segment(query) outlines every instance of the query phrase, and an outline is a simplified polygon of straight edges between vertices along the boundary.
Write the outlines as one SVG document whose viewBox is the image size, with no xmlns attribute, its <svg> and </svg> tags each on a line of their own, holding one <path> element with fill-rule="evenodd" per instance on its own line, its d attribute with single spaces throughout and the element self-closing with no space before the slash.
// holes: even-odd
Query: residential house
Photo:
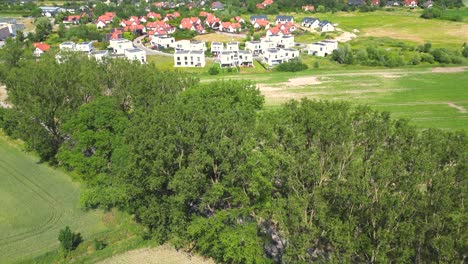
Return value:
<svg viewBox="0 0 468 264">
<path fill-rule="evenodd" d="M 42 42 L 38 43 L 34 43 L 34 45 L 35 49 L 33 53 L 35 56 L 40 57 L 43 53 L 47 52 L 50 48 L 51 47 L 47 44 Z"/>
<path fill-rule="evenodd" d="M 80 15 L 72 15 L 67 17 L 63 20 L 64 25 L 65 24 L 79 24 L 81 17 Z"/>
<path fill-rule="evenodd" d="M 348 0 L 348 4 L 352 6 L 357 6 L 366 5 L 366 1 L 364 0 Z"/>
<path fill-rule="evenodd" d="M 390 0 L 388 1 L 387 2 L 387 6 L 391 6 L 389 7 L 395 6 L 399 6 L 401 5 L 400 0 Z"/>
<path fill-rule="evenodd" d="M 299 51 L 294 49 L 287 49 L 272 48 L 265 50 L 263 56 L 263 61 L 271 67 L 286 62 L 299 56 Z"/>
<path fill-rule="evenodd" d="M 114 29 L 110 29 L 110 33 L 106 34 L 106 41 L 110 41 L 111 39 L 115 40 L 123 38 L 122 37 L 123 29 L 117 28 L 112 28 Z"/>
<path fill-rule="evenodd" d="M 97 60 L 95 61 L 101 61 L 110 54 L 109 53 L 107 50 L 98 50 L 96 51 L 91 51 L 93 52 L 89 53 L 89 57 L 93 57 Z"/>
<path fill-rule="evenodd" d="M 181 41 L 174 42 L 172 45 L 172 46 L 176 51 L 179 50 L 193 51 L 202 50 L 203 52 L 207 50 L 207 48 L 205 42 L 200 41 L 180 40 Z"/>
<path fill-rule="evenodd" d="M 301 24 L 303 27 L 316 28 L 319 26 L 320 21 L 318 19 L 310 17 L 306 17 L 302 20 Z"/>
<path fill-rule="evenodd" d="M 245 25 L 245 20 L 243 18 L 239 16 L 235 16 L 234 18 L 234 22 L 235 20 L 236 22 L 241 24 L 244 23 Z"/>
<path fill-rule="evenodd" d="M 371 5 L 374 6 L 379 6 L 380 4 L 380 0 L 371 0 Z"/>
<path fill-rule="evenodd" d="M 87 52 L 89 53 L 94 50 L 92 42 L 80 42 L 75 45 L 75 49 L 76 51 Z"/>
<path fill-rule="evenodd" d="M 306 6 L 302 6 L 302 10 L 306 12 L 310 11 L 314 11 L 315 9 L 315 7 L 311 5 L 304 5 Z"/>
<path fill-rule="evenodd" d="M 222 22 L 220 28 L 219 26 L 219 31 L 234 33 L 236 33 L 240 31 L 242 26 L 238 23 L 224 22 Z"/>
<path fill-rule="evenodd" d="M 205 57 L 205 53 L 201 50 L 195 50 L 191 51 L 187 50 L 176 50 L 174 56 L 174 67 L 204 67 L 206 64 Z"/>
<path fill-rule="evenodd" d="M 250 18 L 250 23 L 253 24 L 258 20 L 264 20 L 268 21 L 268 19 L 266 15 L 252 15 Z"/>
<path fill-rule="evenodd" d="M 423 3 L 423 8 L 432 8 L 433 6 L 433 1 L 430 0 Z"/>
<path fill-rule="evenodd" d="M 59 47 L 60 50 L 67 50 L 74 51 L 76 47 L 75 43 L 73 42 L 64 42 L 60 44 Z"/>
<path fill-rule="evenodd" d="M 215 11 L 220 10 L 224 10 L 224 7 L 222 3 L 218 1 L 214 2 L 211 5 L 211 10 Z"/>
<path fill-rule="evenodd" d="M 258 30 L 263 28 L 265 29 L 269 29 L 270 27 L 269 22 L 267 20 L 259 19 L 257 20 L 253 23 L 253 25 L 254 29 Z"/>
<path fill-rule="evenodd" d="M 234 42 L 228 42 L 226 45 L 226 51 L 235 51 L 235 52 L 239 51 L 239 42 L 232 41 Z"/>
<path fill-rule="evenodd" d="M 293 16 L 289 16 L 279 15 L 276 18 L 276 24 L 281 24 L 289 22 L 293 23 L 294 21 L 294 20 Z"/>
<path fill-rule="evenodd" d="M 318 30 L 321 32 L 330 32 L 335 31 L 335 26 L 334 28 L 333 24 L 326 20 L 324 20 L 319 23 Z"/>
<path fill-rule="evenodd" d="M 124 50 L 126 49 L 130 49 L 134 48 L 133 45 L 132 41 L 125 39 L 118 39 L 116 40 L 110 40 L 109 43 L 109 48 L 111 48 L 114 53 L 119 54 L 124 54 Z"/>
<path fill-rule="evenodd" d="M 252 52 L 251 52 L 247 50 L 239 50 L 238 59 L 238 65 L 241 66 L 248 67 L 252 67 L 253 65 L 253 57 Z"/>
<path fill-rule="evenodd" d="M 0 41 L 3 41 L 11 36 L 10 30 L 9 30 L 8 26 L 0 26 Z"/>
<path fill-rule="evenodd" d="M 238 62 L 238 52 L 236 51 L 222 51 L 219 55 L 217 60 L 215 61 L 218 63 L 219 63 L 221 68 L 228 67 L 233 67 L 237 66 Z"/>
<path fill-rule="evenodd" d="M 154 5 L 155 6 L 160 9 L 165 8 L 169 6 L 169 2 L 155 2 Z"/>
<path fill-rule="evenodd" d="M 283 48 L 291 48 L 295 46 L 295 40 L 293 35 L 285 35 L 280 38 L 278 43 L 277 44 L 278 47 Z"/>
<path fill-rule="evenodd" d="M 163 17 L 159 14 L 154 12 L 149 12 L 146 17 L 149 19 L 151 19 L 158 20 L 162 18 Z"/>
<path fill-rule="evenodd" d="M 211 52 L 213 55 L 217 55 L 224 50 L 224 44 L 221 42 L 212 42 L 211 45 Z"/>
<path fill-rule="evenodd" d="M 38 8 L 42 10 L 41 11 L 42 15 L 48 17 L 52 17 L 59 13 L 60 11 L 60 7 L 59 7 L 42 6 Z"/>
<path fill-rule="evenodd" d="M 162 36 L 156 35 L 152 37 L 151 42 L 152 46 L 159 48 L 170 48 L 175 42 L 175 38 L 170 36 Z"/>
<path fill-rule="evenodd" d="M 416 0 L 404 0 L 404 5 L 408 7 L 413 8 L 417 6 L 418 5 L 418 1 Z"/>
<path fill-rule="evenodd" d="M 209 27 L 214 30 L 219 30 L 219 29 L 221 25 L 221 20 L 213 15 L 214 14 L 208 13 L 205 20 L 205 24 Z"/>
<path fill-rule="evenodd" d="M 272 4 L 273 4 L 273 0 L 264 0 L 263 2 L 256 5 L 257 8 L 260 9 L 264 9 Z"/>
<path fill-rule="evenodd" d="M 262 38 L 260 42 L 261 42 L 261 53 L 264 54 L 266 50 L 271 49 L 273 49 L 277 47 L 277 42 L 264 38 Z"/>
<path fill-rule="evenodd" d="M 260 41 L 246 41 L 245 44 L 245 49 L 252 52 L 252 54 L 261 54 L 262 52 L 262 45 Z"/>
<path fill-rule="evenodd" d="M 129 49 L 125 49 L 124 52 L 125 57 L 129 60 L 134 61 L 138 61 L 143 64 L 146 63 L 146 55 L 145 51 L 137 48 L 133 48 Z"/>
<path fill-rule="evenodd" d="M 102 29 L 108 25 L 104 22 L 106 21 L 100 20 L 98 20 L 96 24 L 96 26 L 98 29 Z"/>
<path fill-rule="evenodd" d="M 321 41 L 310 44 L 307 47 L 307 54 L 317 56 L 321 57 L 325 57 L 332 54 L 334 50 L 338 49 L 338 44 L 336 41 L 324 40 L 325 41 Z"/>
</svg>

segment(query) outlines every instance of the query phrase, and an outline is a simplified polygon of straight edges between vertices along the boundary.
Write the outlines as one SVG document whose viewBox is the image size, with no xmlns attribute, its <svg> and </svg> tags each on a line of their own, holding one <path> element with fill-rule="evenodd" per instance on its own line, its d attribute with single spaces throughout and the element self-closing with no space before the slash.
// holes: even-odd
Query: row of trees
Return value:
<svg viewBox="0 0 468 264">
<path fill-rule="evenodd" d="M 98 63 L 85 57 L 69 55 L 59 64 L 52 58 L 45 56 L 35 62 L 21 57 L 16 65 L 1 68 L 1 81 L 6 85 L 13 108 L 0 110 L 0 126 L 11 136 L 20 138 L 45 161 L 76 171 L 86 186 L 81 199 L 84 207 L 118 207 L 134 214 L 137 221 L 149 228 L 147 236 L 162 242 L 169 241 L 178 247 L 199 252 L 220 262 L 239 263 L 255 263 L 286 262 L 290 263 L 327 262 L 381 263 L 386 262 L 436 262 L 461 263 L 466 257 L 466 231 L 467 221 L 463 198 L 467 191 L 468 142 L 465 132 L 451 132 L 436 130 L 417 130 L 405 121 L 391 119 L 388 113 L 377 112 L 367 107 L 355 107 L 339 102 L 293 101 L 274 110 L 264 110 L 262 97 L 252 82 L 222 81 L 202 85 L 193 76 L 172 71 L 162 72 L 153 66 L 117 60 Z M 3 49 L 0 58 L 6 61 Z"/>
<path fill-rule="evenodd" d="M 467 58 L 468 50 L 465 43 L 460 50 L 451 50 L 443 48 L 438 48 L 432 49 L 431 43 L 427 43 L 415 49 L 413 48 L 409 51 L 397 48 L 391 50 L 380 48 L 373 46 L 369 46 L 362 48 L 354 49 L 353 50 L 349 44 L 345 45 L 334 51 L 331 57 L 331 60 L 343 64 L 357 64 L 371 66 L 375 66 L 396 67 L 406 65 L 417 65 L 423 62 L 431 64 L 437 62 L 447 64 L 459 64 L 463 62 L 464 58 Z"/>
</svg>

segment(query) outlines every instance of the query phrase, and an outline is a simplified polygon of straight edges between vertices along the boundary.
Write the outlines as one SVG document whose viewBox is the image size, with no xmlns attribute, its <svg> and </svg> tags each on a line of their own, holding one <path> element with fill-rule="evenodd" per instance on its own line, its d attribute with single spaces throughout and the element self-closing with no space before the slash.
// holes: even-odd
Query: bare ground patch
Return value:
<svg viewBox="0 0 468 264">
<path fill-rule="evenodd" d="M 439 67 L 433 68 L 431 72 L 434 73 L 457 73 L 464 72 L 468 67 L 464 66 L 460 67 Z"/>
<path fill-rule="evenodd" d="M 7 101 L 7 94 L 6 87 L 4 85 L 0 84 L 0 107 L 5 107 L 3 108 L 11 107 L 11 106 Z"/>
<path fill-rule="evenodd" d="M 468 113 L 467 109 L 466 109 L 462 106 L 456 105 L 456 104 L 452 102 L 448 102 L 448 104 L 447 102 L 448 106 L 456 109 L 461 113 Z"/>
<path fill-rule="evenodd" d="M 103 264 L 138 264 L 142 263 L 149 264 L 214 264 L 215 262 L 210 259 L 206 259 L 200 256 L 193 256 L 188 253 L 182 251 L 178 251 L 172 247 L 165 245 L 153 248 L 146 248 L 135 250 L 129 251 L 119 255 L 114 256 L 103 261 L 98 263 Z"/>
<path fill-rule="evenodd" d="M 338 36 L 333 40 L 340 42 L 347 42 L 357 37 L 357 35 L 353 33 L 348 32 L 344 32 L 339 36 Z"/>
<path fill-rule="evenodd" d="M 294 86 L 313 85 L 317 85 L 322 83 L 323 82 L 319 81 L 317 77 L 313 76 L 308 76 L 310 77 L 301 77 L 293 78 L 289 79 L 287 83 L 283 83 L 289 86 Z"/>
</svg>

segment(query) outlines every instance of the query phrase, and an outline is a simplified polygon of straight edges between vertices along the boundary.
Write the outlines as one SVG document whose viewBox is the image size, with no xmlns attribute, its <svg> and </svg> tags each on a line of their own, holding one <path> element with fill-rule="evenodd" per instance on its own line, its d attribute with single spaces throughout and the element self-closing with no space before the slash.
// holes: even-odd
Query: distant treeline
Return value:
<svg viewBox="0 0 468 264">
<path fill-rule="evenodd" d="M 171 71 L 160 71 L 154 66 L 115 60 L 99 63 L 86 57 L 63 53 L 59 64 L 53 56 L 44 55 L 39 59 L 29 59 L 23 55 L 20 44 L 9 41 L 0 52 L 0 81 L 6 85 L 12 109 L 0 109 L 0 126 L 7 135 L 21 139 L 45 161 L 77 172 L 86 187 L 81 198 L 84 208 L 116 207 L 134 214 L 137 221 L 147 227 L 146 238 L 171 243 L 177 247 L 192 250 L 226 263 L 390 263 L 428 263 L 432 262 L 461 263 L 466 259 L 467 215 L 463 204 L 467 190 L 468 141 L 465 132 L 455 132 L 432 129 L 418 130 L 406 121 L 392 119 L 388 113 L 382 113 L 363 106 L 352 107 L 349 103 L 305 100 L 290 102 L 274 110 L 263 109 L 264 100 L 252 82 L 224 81 L 202 84 L 192 75 Z"/>
</svg>

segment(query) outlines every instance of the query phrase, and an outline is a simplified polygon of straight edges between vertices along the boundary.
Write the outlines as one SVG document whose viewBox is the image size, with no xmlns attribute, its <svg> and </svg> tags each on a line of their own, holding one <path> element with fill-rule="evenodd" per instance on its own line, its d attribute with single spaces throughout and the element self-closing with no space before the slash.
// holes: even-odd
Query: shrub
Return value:
<svg viewBox="0 0 468 264">
<path fill-rule="evenodd" d="M 437 48 L 439 49 L 434 49 L 431 53 L 433 56 L 435 61 L 436 61 L 440 63 L 450 63 L 451 61 L 450 55 L 449 54 L 447 50 L 443 48 Z"/>
<path fill-rule="evenodd" d="M 220 68 L 219 64 L 214 64 L 208 71 L 209 74 L 212 75 L 218 75 L 220 72 Z"/>
<path fill-rule="evenodd" d="M 463 46 L 462 53 L 463 57 L 468 58 L 468 45 L 466 45 L 466 42 Z"/>
<path fill-rule="evenodd" d="M 293 59 L 288 62 L 279 64 L 275 69 L 278 71 L 285 72 L 296 72 L 305 70 L 309 67 L 308 66 L 298 59 Z"/>
<path fill-rule="evenodd" d="M 435 63 L 434 62 L 434 58 L 431 54 L 427 53 L 422 53 L 421 56 L 421 62 L 427 62 L 431 64 Z"/>
<path fill-rule="evenodd" d="M 96 239 L 94 241 L 94 247 L 96 251 L 104 249 L 107 245 L 104 241 Z"/>
<path fill-rule="evenodd" d="M 435 8 L 428 8 L 424 9 L 423 13 L 421 15 L 422 18 L 429 19 L 438 18 L 442 16 L 442 10 L 439 9 L 439 8 L 433 7 Z"/>
<path fill-rule="evenodd" d="M 419 54 L 415 54 L 412 58 L 411 60 L 411 64 L 414 65 L 419 65 L 421 61 L 421 56 Z"/>
<path fill-rule="evenodd" d="M 318 69 L 320 66 L 318 61 L 315 61 L 313 65 L 313 68 Z"/>
<path fill-rule="evenodd" d="M 76 233 L 72 232 L 68 226 L 66 226 L 65 229 L 60 230 L 58 240 L 60 241 L 61 247 L 64 251 L 65 255 L 66 255 L 71 251 L 77 248 L 80 243 L 82 242 L 82 238 L 80 233 Z"/>
</svg>

